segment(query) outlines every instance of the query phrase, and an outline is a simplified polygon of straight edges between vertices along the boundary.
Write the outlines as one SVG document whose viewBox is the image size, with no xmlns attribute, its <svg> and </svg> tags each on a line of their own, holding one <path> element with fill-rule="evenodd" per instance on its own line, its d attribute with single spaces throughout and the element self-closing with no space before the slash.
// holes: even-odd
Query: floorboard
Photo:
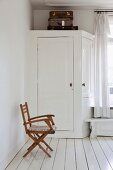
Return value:
<svg viewBox="0 0 113 170">
<path fill-rule="evenodd" d="M 105 156 L 113 170 L 113 152 L 112 151 L 104 139 L 105 138 L 98 138 L 100 137 L 97 138 L 100 145 L 102 149 L 104 154 L 105 154 Z"/>
<path fill-rule="evenodd" d="M 72 170 L 76 170 L 76 165 L 77 167 L 76 162 L 75 147 L 75 143 L 73 139 L 67 139 L 66 142 L 66 153 L 65 166 L 65 170 L 70 170 L 68 169 Z"/>
<path fill-rule="evenodd" d="M 111 137 L 97 137 L 99 138 L 91 139 L 87 138 L 81 139 L 65 139 L 47 138 L 46 141 L 53 149 L 53 151 L 47 151 L 50 153 L 51 157 L 50 159 L 42 150 L 37 147 L 25 158 L 22 157 L 25 153 L 28 147 L 31 145 L 32 141 L 30 140 L 27 142 L 19 152 L 5 170 L 113 170 L 113 138 Z"/>
<path fill-rule="evenodd" d="M 16 170 L 27 170 L 32 162 L 38 150 L 38 147 L 37 147 L 33 150 L 34 151 L 29 154 L 29 155 L 24 158 L 23 159 L 20 164 L 17 168 Z M 30 145 L 25 149 L 25 153 L 27 149 Z M 23 155 L 24 155 L 24 154 L 23 153 Z"/>
<path fill-rule="evenodd" d="M 83 139 L 83 143 L 86 155 L 88 166 L 90 170 L 100 170 L 100 169 L 97 158 L 96 157 L 91 144 L 89 138 L 85 138 L 87 139 Z"/>
<path fill-rule="evenodd" d="M 31 145 L 32 141 L 31 140 L 27 141 L 27 142 L 22 148 L 19 153 L 15 156 L 11 163 L 10 163 L 6 169 L 7 170 L 13 170 L 17 169 L 22 162 L 23 160 L 23 156 L 25 153 L 28 147 Z M 29 156 L 29 158 L 30 158 L 30 157 Z"/>
<path fill-rule="evenodd" d="M 110 137 L 104 137 L 105 140 L 108 145 L 113 152 L 113 139 Z"/>
<path fill-rule="evenodd" d="M 56 153 L 58 145 L 58 139 L 54 139 L 54 137 L 51 142 L 51 146 L 53 149 L 53 151 L 51 153 L 51 158 L 49 158 L 46 156 L 44 160 L 42 165 L 41 170 L 52 170 L 53 165 L 55 158 Z"/>
<path fill-rule="evenodd" d="M 100 166 L 101 170 L 112 170 L 112 169 L 103 151 L 99 144 L 98 140 L 96 139 L 91 139 L 91 143 L 93 148 L 98 161 Z"/>
<path fill-rule="evenodd" d="M 52 170 L 59 170 L 57 169 L 61 170 L 64 170 L 65 164 L 65 157 L 66 143 L 66 139 L 59 139 L 59 141 L 56 153 L 54 161 Z"/>
<path fill-rule="evenodd" d="M 82 170 L 83 169 L 84 170 L 88 170 L 87 162 L 86 157 L 84 150 L 83 143 L 82 144 L 82 139 L 75 139 L 75 143 L 76 153 L 76 158 L 77 166 L 77 170 Z"/>
<path fill-rule="evenodd" d="M 44 160 L 46 156 L 44 152 L 40 149 L 39 148 L 33 160 L 32 161 L 32 162 L 28 168 L 28 170 L 40 170 Z M 48 139 L 48 137 L 46 141 L 49 145 L 51 142 L 51 138 Z M 44 144 L 41 144 L 41 145 L 45 147 Z M 50 159 L 50 158 L 49 157 L 49 159 Z M 38 166 L 37 167 L 37 165 L 38 165 Z"/>
</svg>

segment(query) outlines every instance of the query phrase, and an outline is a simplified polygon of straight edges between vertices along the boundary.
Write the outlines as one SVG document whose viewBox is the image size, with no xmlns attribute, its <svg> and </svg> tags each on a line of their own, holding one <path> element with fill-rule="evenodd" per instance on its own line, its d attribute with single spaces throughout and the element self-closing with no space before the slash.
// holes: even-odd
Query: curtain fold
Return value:
<svg viewBox="0 0 113 170">
<path fill-rule="evenodd" d="M 101 117 L 108 118 L 112 117 L 110 115 L 109 96 L 108 77 L 108 64 L 107 49 L 108 35 L 110 32 L 108 19 L 106 14 L 104 13 L 100 13 L 102 14 L 97 14 L 96 20 L 95 23 L 95 93 L 94 91 L 95 97 L 95 102 L 94 113 L 94 117 Z"/>
</svg>

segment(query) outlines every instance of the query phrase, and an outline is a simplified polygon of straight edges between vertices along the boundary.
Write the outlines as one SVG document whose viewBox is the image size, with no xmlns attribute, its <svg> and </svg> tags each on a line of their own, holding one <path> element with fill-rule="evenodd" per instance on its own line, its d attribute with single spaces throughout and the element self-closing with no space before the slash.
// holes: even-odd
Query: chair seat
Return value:
<svg viewBox="0 0 113 170">
<path fill-rule="evenodd" d="M 31 125 L 32 126 L 28 129 L 31 131 L 45 131 L 43 132 L 50 130 L 48 126 L 43 126 Z M 52 127 L 55 132 L 55 130 L 56 128 L 54 124 Z"/>
</svg>

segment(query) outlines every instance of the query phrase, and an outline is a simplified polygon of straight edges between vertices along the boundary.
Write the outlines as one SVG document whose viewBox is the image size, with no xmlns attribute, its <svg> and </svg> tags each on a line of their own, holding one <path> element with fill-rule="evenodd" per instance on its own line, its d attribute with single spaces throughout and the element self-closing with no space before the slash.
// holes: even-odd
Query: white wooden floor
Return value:
<svg viewBox="0 0 113 170">
<path fill-rule="evenodd" d="M 31 141 L 28 141 L 16 156 L 6 169 L 7 170 L 113 170 L 113 138 L 107 137 L 99 137 L 96 139 L 91 139 L 87 138 L 83 139 L 47 139 L 47 141 L 51 146 L 54 150 L 55 151 L 50 152 L 52 158 L 48 158 L 44 153 L 44 152 L 37 147 L 34 151 L 25 158 L 23 159 L 22 155 L 26 152 L 26 148 L 31 144 Z"/>
</svg>

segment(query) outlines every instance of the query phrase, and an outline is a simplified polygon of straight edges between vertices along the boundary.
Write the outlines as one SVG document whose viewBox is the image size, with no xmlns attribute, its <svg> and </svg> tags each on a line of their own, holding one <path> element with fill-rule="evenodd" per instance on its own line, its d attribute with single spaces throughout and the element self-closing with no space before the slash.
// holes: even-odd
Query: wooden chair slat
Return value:
<svg viewBox="0 0 113 170">
<path fill-rule="evenodd" d="M 23 113 L 27 113 L 27 110 L 23 110 Z"/>
</svg>

